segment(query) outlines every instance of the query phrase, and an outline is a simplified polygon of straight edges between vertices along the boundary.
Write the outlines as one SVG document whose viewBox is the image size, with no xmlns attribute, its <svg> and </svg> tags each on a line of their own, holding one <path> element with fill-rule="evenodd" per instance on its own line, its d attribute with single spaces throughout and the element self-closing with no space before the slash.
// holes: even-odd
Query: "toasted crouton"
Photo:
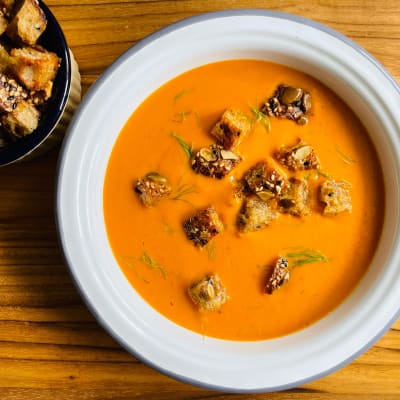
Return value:
<svg viewBox="0 0 400 400">
<path fill-rule="evenodd" d="M 299 143 L 291 147 L 283 147 L 275 153 L 275 157 L 281 164 L 285 166 L 290 170 L 297 171 L 314 169 L 318 169 L 320 166 L 319 160 L 316 154 L 314 149 L 308 144 L 300 140 Z"/>
<path fill-rule="evenodd" d="M 336 181 L 332 179 L 328 179 L 324 181 L 320 188 L 320 200 L 325 203 L 325 207 L 323 211 L 324 215 L 335 215 L 342 212 L 346 211 L 351 212 L 352 208 L 351 193 L 350 195 L 351 184 L 345 181 Z"/>
<path fill-rule="evenodd" d="M 224 231 L 224 226 L 219 217 L 214 207 L 209 207 L 203 210 L 199 210 L 187 220 L 185 222 L 183 226 L 188 239 L 192 241 L 196 246 L 201 247 L 205 246 L 211 239 L 220 233 Z"/>
<path fill-rule="evenodd" d="M 34 45 L 47 26 L 47 19 L 37 0 L 18 0 L 15 5 L 11 21 L 6 30 L 8 36 L 13 40 L 19 41 L 30 45 Z"/>
<path fill-rule="evenodd" d="M 283 284 L 289 280 L 290 276 L 290 271 L 288 261 L 285 257 L 279 257 L 276 261 L 271 274 L 269 278 L 265 287 L 265 292 L 269 294 L 273 294 L 273 292 L 280 288 Z"/>
<path fill-rule="evenodd" d="M 248 117 L 243 113 L 241 111 L 228 109 L 223 114 L 221 118 L 213 128 L 211 133 L 217 140 L 225 149 L 230 150 L 237 146 L 242 140 L 244 136 L 248 134 L 251 129 L 251 123 Z"/>
<path fill-rule="evenodd" d="M 194 304 L 198 307 L 200 311 L 212 311 L 219 310 L 223 304 L 227 301 L 227 297 L 226 290 L 221 281 L 218 275 L 207 275 L 202 279 L 193 283 L 188 289 L 188 293 L 190 297 Z"/>
<path fill-rule="evenodd" d="M 264 229 L 265 228 L 270 225 L 272 221 L 278 217 L 278 213 L 273 208 L 270 201 L 262 201 L 259 197 L 255 195 L 251 195 L 245 199 L 238 215 L 237 222 L 237 226 L 240 232 L 252 232 Z"/>
<path fill-rule="evenodd" d="M 11 55 L 13 63 L 12 68 L 15 75 L 19 80 L 27 89 L 35 91 L 45 91 L 48 86 L 48 81 L 53 81 L 57 73 L 60 64 L 60 60 L 56 54 L 48 51 L 40 47 L 32 48 L 24 47 L 22 48 L 15 48 L 11 50 Z"/>
<path fill-rule="evenodd" d="M 6 114 L 2 115 L 1 120 L 2 125 L 12 136 L 17 137 L 22 137 L 27 135 L 33 132 L 37 128 L 39 121 L 40 114 L 38 110 L 31 104 L 24 100 L 23 100 L 18 103 L 16 107 L 13 111 Z"/>
<path fill-rule="evenodd" d="M 288 213 L 292 215 L 299 216 L 303 216 L 309 214 L 310 212 L 308 205 L 309 190 L 306 181 L 294 178 L 290 178 L 290 186 L 280 195 L 278 203 L 279 207 L 279 211 L 283 213 Z"/>
<path fill-rule="evenodd" d="M 8 52 L 5 47 L 1 44 L 0 45 L 0 72 L 3 73 L 10 69 L 12 63 L 11 58 Z"/>
<path fill-rule="evenodd" d="M 135 184 L 135 191 L 139 197 L 145 207 L 152 207 L 157 205 L 163 198 L 167 198 L 171 193 L 172 189 L 167 179 L 163 176 L 156 172 L 150 172 L 143 177 L 137 180 Z"/>
<path fill-rule="evenodd" d="M 11 112 L 16 109 L 19 102 L 27 98 L 27 94 L 24 88 L 20 85 L 12 78 L 4 74 L 0 73 L 0 112 Z"/>
<path fill-rule="evenodd" d="M 6 17 L 2 11 L 0 9 L 0 35 L 2 35 L 6 30 L 8 25 L 8 21 Z"/>
</svg>

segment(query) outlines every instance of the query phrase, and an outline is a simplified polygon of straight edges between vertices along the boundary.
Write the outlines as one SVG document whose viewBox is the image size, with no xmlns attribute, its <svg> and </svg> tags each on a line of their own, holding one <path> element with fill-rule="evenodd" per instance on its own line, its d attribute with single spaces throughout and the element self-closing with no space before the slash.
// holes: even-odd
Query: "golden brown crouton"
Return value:
<svg viewBox="0 0 400 400">
<path fill-rule="evenodd" d="M 225 149 L 221 146 L 213 144 L 208 147 L 201 148 L 192 159 L 192 167 L 195 172 L 214 178 L 221 179 L 229 173 L 238 165 L 241 160 L 240 157 L 231 151 Z"/>
<path fill-rule="evenodd" d="M 6 114 L 2 115 L 1 120 L 2 125 L 9 133 L 15 137 L 22 137 L 27 135 L 33 132 L 37 128 L 40 116 L 39 111 L 31 104 L 24 100 L 19 102 L 14 110 Z"/>
<path fill-rule="evenodd" d="M 3 73 L 9 70 L 11 66 L 12 60 L 11 62 L 11 58 L 8 52 L 5 47 L 1 44 L 0 45 L 0 72 Z"/>
<path fill-rule="evenodd" d="M 2 35 L 6 30 L 8 25 L 8 21 L 6 17 L 2 11 L 0 9 L 0 35 Z"/>
<path fill-rule="evenodd" d="M 189 295 L 194 304 L 198 307 L 200 311 L 212 311 L 219 310 L 223 304 L 227 301 L 227 297 L 226 290 L 221 281 L 218 275 L 208 275 L 200 280 L 195 282 L 189 287 L 188 292 Z"/>
<path fill-rule="evenodd" d="M 291 178 L 289 187 L 282 194 L 279 198 L 278 204 L 280 212 L 284 213 L 288 213 L 292 215 L 298 216 L 302 216 L 306 215 L 310 213 L 308 206 L 308 197 L 309 193 L 308 186 L 306 181 L 294 178 Z"/>
<path fill-rule="evenodd" d="M 49 52 L 38 46 L 35 48 L 31 48 L 25 47 L 17 49 L 17 48 L 11 50 L 11 55 L 13 62 L 12 70 L 21 83 L 29 90 L 38 91 L 45 91 L 49 82 L 53 81 L 56 75 L 61 61 L 55 53 Z"/>
<path fill-rule="evenodd" d="M 27 98 L 27 94 L 21 85 L 20 85 L 13 79 L 7 75 L 0 73 L 0 112 L 10 112 L 16 109 L 18 103 L 23 100 Z"/>
<path fill-rule="evenodd" d="M 251 168 L 245 173 L 243 178 L 244 184 L 244 190 L 248 193 L 255 193 L 259 195 L 259 197 L 265 200 L 271 197 L 271 195 L 279 194 L 289 185 L 288 180 L 286 175 L 264 160 L 259 162 Z"/>
<path fill-rule="evenodd" d="M 284 85 L 279 85 L 274 94 L 274 95 L 267 100 L 261 109 L 261 111 L 269 116 L 274 116 L 282 118 L 285 118 L 296 121 L 300 125 L 307 124 L 308 120 L 307 115 L 311 108 L 311 95 L 303 89 L 301 88 Z"/>
<path fill-rule="evenodd" d="M 183 226 L 188 239 L 190 240 L 197 246 L 203 247 L 215 236 L 223 231 L 224 227 L 216 211 L 213 207 L 209 207 L 203 210 L 199 210 L 185 222 Z"/>
<path fill-rule="evenodd" d="M 324 215 L 335 215 L 341 212 L 346 211 L 352 212 L 352 205 L 350 192 L 351 184 L 345 181 L 337 181 L 330 179 L 325 181 L 322 185 L 320 189 L 320 200 L 326 204 L 324 210 Z"/>
<path fill-rule="evenodd" d="M 251 124 L 250 120 L 247 115 L 241 112 L 242 111 L 228 109 L 223 114 L 221 118 L 213 128 L 211 133 L 217 140 L 225 149 L 230 150 L 237 146 L 242 140 L 251 130 Z"/>
<path fill-rule="evenodd" d="M 172 189 L 167 179 L 163 176 L 156 172 L 150 172 L 143 177 L 137 180 L 135 184 L 135 191 L 138 195 L 143 204 L 148 207 L 156 206 L 160 201 L 160 200 L 169 196 L 172 190 Z"/>
<path fill-rule="evenodd" d="M 290 147 L 283 147 L 275 153 L 275 157 L 281 164 L 285 166 L 289 169 L 295 171 L 307 170 L 314 169 L 318 169 L 320 166 L 319 160 L 314 150 L 311 146 L 301 140 L 299 143 L 294 146 Z"/>
<path fill-rule="evenodd" d="M 280 288 L 283 284 L 289 280 L 290 276 L 289 265 L 287 259 L 283 257 L 279 257 L 275 263 L 274 267 L 270 276 L 267 282 L 265 289 L 266 293 L 271 294 L 276 290 Z"/>
<path fill-rule="evenodd" d="M 34 45 L 47 26 L 47 19 L 37 0 L 18 0 L 13 11 L 11 21 L 6 30 L 8 36 L 13 40 L 22 42 L 30 45 Z"/>
<path fill-rule="evenodd" d="M 272 221 L 278 217 L 278 213 L 275 211 L 273 206 L 271 202 L 261 200 L 257 195 L 252 195 L 245 198 L 242 206 L 238 215 L 237 222 L 237 226 L 240 232 L 251 232 L 260 230 L 266 228 Z"/>
</svg>

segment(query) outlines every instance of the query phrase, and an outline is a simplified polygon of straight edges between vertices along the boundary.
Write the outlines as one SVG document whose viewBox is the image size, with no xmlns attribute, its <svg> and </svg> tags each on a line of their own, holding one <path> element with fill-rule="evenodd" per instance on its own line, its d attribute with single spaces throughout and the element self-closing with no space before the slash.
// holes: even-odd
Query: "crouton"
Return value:
<svg viewBox="0 0 400 400">
<path fill-rule="evenodd" d="M 261 112 L 268 115 L 293 120 L 300 125 L 305 125 L 308 121 L 308 117 L 305 115 L 311 110 L 311 95 L 303 89 L 285 85 L 279 85 L 272 97 L 269 98 L 261 108 Z"/>
<path fill-rule="evenodd" d="M 228 109 L 223 114 L 221 118 L 213 128 L 211 133 L 224 148 L 228 150 L 234 149 L 251 130 L 251 124 L 250 120 L 247 115 L 246 115 L 240 111 Z"/>
<path fill-rule="evenodd" d="M 34 45 L 47 26 L 47 19 L 37 0 L 18 0 L 16 3 L 12 13 L 12 19 L 6 30 L 7 35 L 13 40 L 21 42 L 30 45 Z"/>
<path fill-rule="evenodd" d="M 189 287 L 188 292 L 189 295 L 194 304 L 198 307 L 200 311 L 212 311 L 219 310 L 223 304 L 227 301 L 227 295 L 226 290 L 221 281 L 218 275 L 208 275 L 200 280 L 195 282 Z"/>
<path fill-rule="evenodd" d="M 290 184 L 286 190 L 279 196 L 278 204 L 280 212 L 284 213 L 288 213 L 292 215 L 298 216 L 302 216 L 306 215 L 310 213 L 308 206 L 308 197 L 309 193 L 308 186 L 306 181 L 294 178 L 290 178 Z"/>
<path fill-rule="evenodd" d="M 299 143 L 294 146 L 290 147 L 283 147 L 275 153 L 275 157 L 277 160 L 279 162 L 290 170 L 294 171 L 298 171 L 314 169 L 318 169 L 320 166 L 319 160 L 314 150 L 311 146 L 301 140 Z"/>
<path fill-rule="evenodd" d="M 10 112 L 16 109 L 19 102 L 27 98 L 27 93 L 22 86 L 18 84 L 15 80 L 8 76 L 4 74 L 0 73 L 0 112 Z"/>
<path fill-rule="evenodd" d="M 244 184 L 244 190 L 248 193 L 255 193 L 265 200 L 271 197 L 271 195 L 280 194 L 288 185 L 287 175 L 264 160 L 259 162 L 251 168 L 245 173 L 243 178 Z"/>
<path fill-rule="evenodd" d="M 278 213 L 275 210 L 272 202 L 261 200 L 257 195 L 252 195 L 245 198 L 243 202 L 242 206 L 239 212 L 237 220 L 237 226 L 240 232 L 251 232 L 261 230 L 267 227 L 274 220 L 278 217 Z"/>
<path fill-rule="evenodd" d="M 8 72 L 8 71 L 10 68 L 12 62 L 9 54 L 5 47 L 1 44 L 0 45 L 0 72 L 3 73 Z"/>
<path fill-rule="evenodd" d="M 240 157 L 231 151 L 225 149 L 221 146 L 213 144 L 208 147 L 201 148 L 193 158 L 192 161 L 192 167 L 195 172 L 214 178 L 221 179 L 233 170 L 239 163 L 241 161 Z"/>
<path fill-rule="evenodd" d="M 38 46 L 35 48 L 30 48 L 26 47 L 20 48 L 15 48 L 11 50 L 11 55 L 13 63 L 12 68 L 15 75 L 18 79 L 27 89 L 35 91 L 44 91 L 48 90 L 48 83 L 54 80 L 60 64 L 60 60 L 55 53 L 47 51 Z"/>
<path fill-rule="evenodd" d="M 28 135 L 34 131 L 37 127 L 39 122 L 40 114 L 38 110 L 31 104 L 24 100 L 22 100 L 17 104 L 15 109 L 8 113 L 1 116 L 1 122 L 3 126 L 12 136 L 17 137 L 22 137 Z"/>
<path fill-rule="evenodd" d="M 138 195 L 144 206 L 148 207 L 152 207 L 157 205 L 162 199 L 168 197 L 171 193 L 172 189 L 167 179 L 163 176 L 156 172 L 150 172 L 143 177 L 137 180 L 135 184 L 135 191 Z"/>
<path fill-rule="evenodd" d="M 290 276 L 289 265 L 287 259 L 283 257 L 279 257 L 276 261 L 271 274 L 269 278 L 265 287 L 265 292 L 268 294 L 272 294 L 276 290 L 280 288 L 283 284 L 289 280 Z"/>
<path fill-rule="evenodd" d="M 0 10 L 0 35 L 2 35 L 6 30 L 8 25 L 8 21 L 4 13 Z"/>
<path fill-rule="evenodd" d="M 345 181 L 337 181 L 330 179 L 324 181 L 320 188 L 320 200 L 325 203 L 324 212 L 323 210 L 324 215 L 335 215 L 342 212 L 347 211 L 352 212 L 352 205 L 350 192 L 351 184 Z"/>
<path fill-rule="evenodd" d="M 211 239 L 220 233 L 224 231 L 224 227 L 216 211 L 213 207 L 209 207 L 203 210 L 199 210 L 184 223 L 183 226 L 188 239 L 193 242 L 197 246 L 202 247 L 206 245 Z"/>
<path fill-rule="evenodd" d="M 15 0 L 0 0 L 0 9 L 3 14 L 7 17 L 8 17 L 11 15 L 15 2 Z"/>
</svg>

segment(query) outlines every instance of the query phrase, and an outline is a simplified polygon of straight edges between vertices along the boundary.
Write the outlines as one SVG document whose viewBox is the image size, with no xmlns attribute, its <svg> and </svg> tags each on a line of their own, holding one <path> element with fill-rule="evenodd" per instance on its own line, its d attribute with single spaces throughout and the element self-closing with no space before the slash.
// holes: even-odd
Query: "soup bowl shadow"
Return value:
<svg viewBox="0 0 400 400">
<path fill-rule="evenodd" d="M 63 147 L 59 163 L 56 211 L 60 238 L 66 260 L 79 290 L 94 315 L 116 340 L 137 357 L 160 371 L 183 381 L 204 387 L 233 392 L 258 392 L 282 390 L 300 385 L 328 374 L 345 365 L 367 349 L 390 327 L 399 315 L 400 302 L 399 191 L 400 119 L 392 104 L 400 105 L 400 91 L 396 82 L 374 58 L 344 36 L 312 21 L 286 14 L 259 10 L 240 10 L 213 13 L 187 19 L 155 33 L 130 49 L 109 68 L 87 94 L 71 125 Z M 133 111 L 149 95 L 164 83 L 187 70 L 212 62 L 240 58 L 267 60 L 286 65 L 307 73 L 323 82 L 349 104 L 368 130 L 382 164 L 386 194 L 383 231 L 372 263 L 365 276 L 346 301 L 323 319 L 305 329 L 284 337 L 265 341 L 239 342 L 209 338 L 179 327 L 156 312 L 132 289 L 115 260 L 108 242 L 103 213 L 103 184 L 108 160 L 118 134 Z"/>
</svg>

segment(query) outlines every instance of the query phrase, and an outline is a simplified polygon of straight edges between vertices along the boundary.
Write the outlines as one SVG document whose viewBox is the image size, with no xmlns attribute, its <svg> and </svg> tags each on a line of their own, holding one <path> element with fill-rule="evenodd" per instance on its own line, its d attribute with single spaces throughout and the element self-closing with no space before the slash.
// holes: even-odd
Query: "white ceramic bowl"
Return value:
<svg viewBox="0 0 400 400">
<path fill-rule="evenodd" d="M 399 87 L 380 64 L 362 49 L 338 33 L 311 21 L 285 14 L 256 10 L 238 10 L 209 14 L 187 19 L 155 33 L 130 49 L 107 70 L 86 96 L 71 125 L 63 148 L 60 162 L 57 198 L 57 213 L 60 236 L 66 259 L 78 287 L 92 312 L 113 337 L 131 353 L 164 373 L 193 384 L 234 392 L 281 390 L 299 385 L 327 374 L 341 367 L 372 345 L 391 325 L 399 315 L 400 301 L 399 212 L 400 96 Z M 133 111 L 145 98 L 166 81 L 191 68 L 214 61 L 239 58 L 265 59 L 287 65 L 306 72 L 325 83 L 349 103 L 368 129 L 381 159 L 385 177 L 386 194 L 386 209 L 383 233 L 370 269 L 350 297 L 328 316 L 304 330 L 278 339 L 250 342 L 238 342 L 206 338 L 176 325 L 155 311 L 133 290 L 118 266 L 108 243 L 103 216 L 103 182 L 109 156 L 120 130 Z"/>
</svg>

